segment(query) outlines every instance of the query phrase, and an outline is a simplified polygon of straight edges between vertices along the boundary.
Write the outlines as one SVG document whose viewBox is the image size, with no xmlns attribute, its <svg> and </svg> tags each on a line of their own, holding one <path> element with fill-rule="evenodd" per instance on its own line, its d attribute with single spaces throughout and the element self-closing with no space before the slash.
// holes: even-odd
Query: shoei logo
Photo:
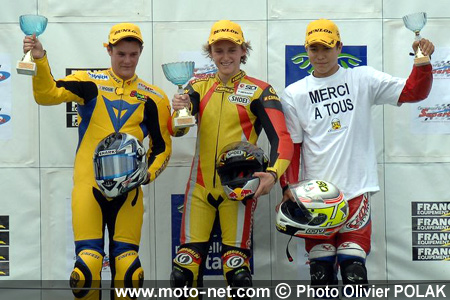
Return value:
<svg viewBox="0 0 450 300">
<path fill-rule="evenodd" d="M 192 263 L 193 261 L 193 260 L 192 256 L 187 253 L 180 253 L 175 257 L 175 261 L 180 264 L 183 265 L 188 265 Z"/>
<path fill-rule="evenodd" d="M 225 157 L 225 159 L 227 159 L 238 156 L 245 156 L 245 151 L 241 150 L 230 150 L 232 151 L 228 151 Z"/>
<path fill-rule="evenodd" d="M 233 94 L 228 97 L 228 99 L 230 102 L 235 104 L 247 106 L 250 102 L 250 99 L 247 97 L 235 95 Z"/>
<path fill-rule="evenodd" d="M 116 154 L 116 150 L 114 149 L 110 150 L 104 150 L 99 152 L 98 155 L 100 156 L 104 156 Z"/>
<path fill-rule="evenodd" d="M 243 257 L 238 256 L 234 256 L 227 260 L 226 264 L 229 268 L 233 268 L 234 269 L 239 267 L 243 265 L 244 263 L 245 262 Z"/>
</svg>

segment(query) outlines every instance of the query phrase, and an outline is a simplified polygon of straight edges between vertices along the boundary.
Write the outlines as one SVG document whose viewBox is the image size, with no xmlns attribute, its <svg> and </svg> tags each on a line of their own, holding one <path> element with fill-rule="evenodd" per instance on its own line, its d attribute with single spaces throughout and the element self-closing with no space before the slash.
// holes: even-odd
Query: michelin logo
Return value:
<svg viewBox="0 0 450 300">
<path fill-rule="evenodd" d="M 230 102 L 235 104 L 242 105 L 246 106 L 250 104 L 250 99 L 248 97 L 240 96 L 233 94 L 229 96 L 228 99 Z"/>
</svg>

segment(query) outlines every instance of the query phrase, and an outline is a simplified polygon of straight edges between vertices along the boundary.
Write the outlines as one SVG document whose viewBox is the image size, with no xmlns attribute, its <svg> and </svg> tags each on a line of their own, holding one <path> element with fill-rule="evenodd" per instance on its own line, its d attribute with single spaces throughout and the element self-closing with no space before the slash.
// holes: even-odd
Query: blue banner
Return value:
<svg viewBox="0 0 450 300">
<path fill-rule="evenodd" d="M 304 46 L 294 45 L 286 45 L 285 52 L 285 87 L 311 74 L 313 70 L 312 64 L 311 65 Z M 367 65 L 367 46 L 344 46 L 338 58 L 338 64 L 342 67 L 347 68 L 351 68 L 359 66 Z"/>
</svg>

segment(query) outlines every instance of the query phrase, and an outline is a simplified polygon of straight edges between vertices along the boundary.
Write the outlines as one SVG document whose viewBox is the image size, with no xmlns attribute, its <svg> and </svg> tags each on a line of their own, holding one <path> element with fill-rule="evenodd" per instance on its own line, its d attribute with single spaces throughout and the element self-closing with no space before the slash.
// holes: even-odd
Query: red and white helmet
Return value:
<svg viewBox="0 0 450 300">
<path fill-rule="evenodd" d="M 278 211 L 276 219 L 276 227 L 278 231 L 286 234 L 304 238 L 322 239 L 331 237 L 337 233 L 346 222 L 348 215 L 348 205 L 346 200 L 344 199 L 343 194 L 334 184 L 323 180 L 306 180 L 288 186 L 296 202 L 290 201 L 283 202 Z"/>
</svg>

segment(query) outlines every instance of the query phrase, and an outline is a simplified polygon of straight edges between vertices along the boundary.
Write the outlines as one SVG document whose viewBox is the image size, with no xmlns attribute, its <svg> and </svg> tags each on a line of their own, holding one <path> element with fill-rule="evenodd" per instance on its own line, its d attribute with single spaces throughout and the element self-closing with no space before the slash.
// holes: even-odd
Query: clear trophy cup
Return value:
<svg viewBox="0 0 450 300">
<path fill-rule="evenodd" d="M 30 35 L 36 34 L 37 37 L 44 32 L 46 28 L 48 21 L 46 17 L 39 15 L 22 15 L 19 17 L 20 27 L 25 35 Z M 36 75 L 36 65 L 33 61 L 33 58 L 30 50 L 24 56 L 21 61 L 18 61 L 16 67 L 18 74 L 32 75 Z"/>
<path fill-rule="evenodd" d="M 187 62 L 178 62 L 163 64 L 162 67 L 165 76 L 169 81 L 178 86 L 178 94 L 183 94 L 183 85 L 187 83 L 193 76 L 195 63 L 192 61 Z M 195 117 L 191 115 L 190 111 L 186 108 L 177 111 L 174 120 L 174 128 L 183 128 L 190 127 L 194 126 L 196 122 Z"/>
<path fill-rule="evenodd" d="M 415 33 L 415 40 L 418 41 L 421 39 L 420 32 L 425 25 L 427 21 L 427 14 L 424 12 L 418 12 L 420 13 L 415 13 L 407 15 L 403 17 L 403 21 L 406 28 L 407 28 Z M 419 46 L 416 52 L 414 60 L 414 64 L 418 66 L 428 64 L 430 60 L 429 56 L 424 56 Z"/>
</svg>

